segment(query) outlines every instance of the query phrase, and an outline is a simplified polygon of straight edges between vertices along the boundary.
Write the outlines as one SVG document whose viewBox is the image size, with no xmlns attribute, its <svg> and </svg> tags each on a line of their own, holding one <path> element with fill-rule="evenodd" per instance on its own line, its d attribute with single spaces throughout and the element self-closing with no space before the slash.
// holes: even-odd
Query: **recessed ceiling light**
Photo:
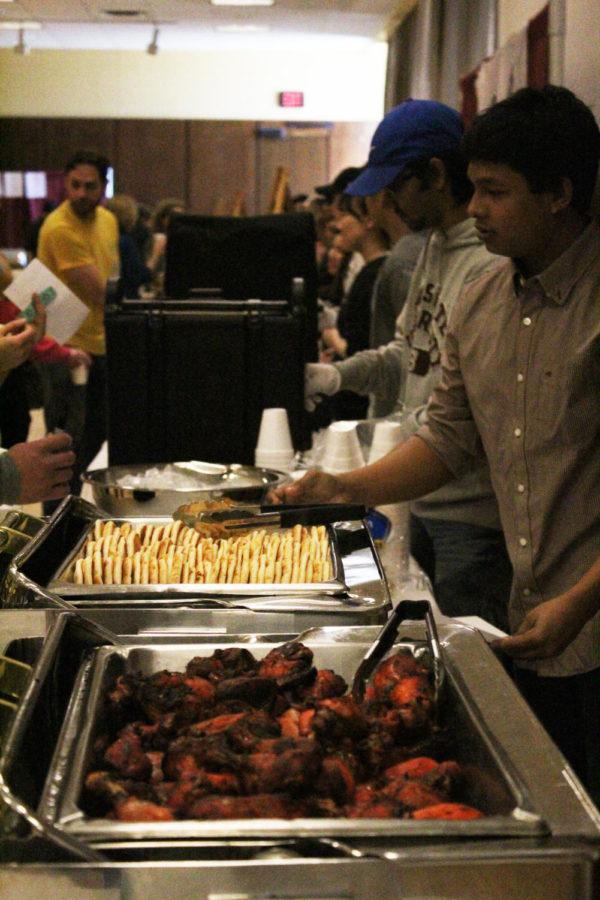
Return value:
<svg viewBox="0 0 600 900">
<path fill-rule="evenodd" d="M 144 15 L 143 11 L 139 10 L 125 9 L 106 9 L 102 11 L 105 15 L 117 18 L 132 18 L 139 17 Z"/>
<path fill-rule="evenodd" d="M 274 0 L 210 0 L 212 6 L 269 6 L 274 5 Z"/>
<path fill-rule="evenodd" d="M 6 30 L 35 29 L 39 29 L 43 26 L 38 22 L 30 21 L 2 21 L 0 24 L 0 29 Z"/>
</svg>

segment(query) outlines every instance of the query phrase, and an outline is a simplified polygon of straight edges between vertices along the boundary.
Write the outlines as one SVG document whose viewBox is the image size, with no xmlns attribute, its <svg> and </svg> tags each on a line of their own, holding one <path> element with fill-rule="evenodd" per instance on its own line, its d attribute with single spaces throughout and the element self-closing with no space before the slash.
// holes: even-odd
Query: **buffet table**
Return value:
<svg viewBox="0 0 600 900">
<path fill-rule="evenodd" d="M 76 841 L 61 845 L 43 818 L 41 833 L 11 812 L 3 817 L 4 834 L 0 844 L 0 897 L 23 898 L 42 893 L 60 897 L 197 898 L 220 900 L 371 898 L 435 897 L 593 899 L 600 889 L 600 817 L 572 771 L 517 692 L 496 657 L 476 630 L 438 616 L 439 634 L 452 695 L 477 732 L 480 758 L 494 760 L 493 770 L 480 763 L 499 812 L 479 822 L 441 822 L 415 829 L 416 822 L 389 824 L 357 820 L 335 824 L 310 820 L 265 820 L 258 826 L 237 823 L 231 831 L 227 822 L 183 834 L 140 831 L 129 840 L 108 828 L 88 841 L 83 830 L 58 817 L 58 832 Z M 40 685 L 30 687 L 28 714 L 0 769 L 12 790 L 24 778 L 19 799 L 36 815 L 46 773 L 44 717 L 54 698 L 66 702 L 76 682 L 77 668 L 68 662 L 80 646 L 102 647 L 117 635 L 119 654 L 133 646 L 157 654 L 185 644 L 191 656 L 209 646 L 269 646 L 298 637 L 321 654 L 356 641 L 356 660 L 380 632 L 378 615 L 353 623 L 329 604 L 327 616 L 292 607 L 281 613 L 273 635 L 273 614 L 261 621 L 261 610 L 208 608 L 186 604 L 113 604 L 111 609 L 89 602 L 70 612 L 51 602 L 45 583 L 37 596 L 36 607 L 0 608 L 0 652 L 33 665 L 46 655 L 52 664 L 39 670 Z M 432 599 L 426 580 L 414 567 L 392 591 L 391 601 Z M 404 624 L 398 639 L 418 645 L 424 641 L 421 622 Z M 68 761 L 53 784 L 62 803 L 61 782 L 70 775 Z M 92 850 L 89 859 L 78 857 L 78 841 Z M 366 598 L 379 597 L 367 578 Z M 45 573 L 39 559 L 32 570 Z M 347 593 L 352 606 L 356 585 Z"/>
</svg>

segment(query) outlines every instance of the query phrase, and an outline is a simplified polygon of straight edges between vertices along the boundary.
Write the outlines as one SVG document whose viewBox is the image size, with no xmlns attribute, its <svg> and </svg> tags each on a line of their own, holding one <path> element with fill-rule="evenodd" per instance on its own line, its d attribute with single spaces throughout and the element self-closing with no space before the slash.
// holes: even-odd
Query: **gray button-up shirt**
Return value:
<svg viewBox="0 0 600 900">
<path fill-rule="evenodd" d="M 515 574 L 509 612 L 512 630 L 517 628 L 528 610 L 572 587 L 600 555 L 600 228 L 593 222 L 562 256 L 538 276 L 524 280 L 510 261 L 470 286 L 453 310 L 446 339 L 442 384 L 434 391 L 428 409 L 428 422 L 417 433 L 458 477 L 486 455 Z M 596 614 L 558 658 L 519 664 L 537 670 L 540 675 L 561 676 L 578 674 L 600 666 L 600 614 Z"/>
</svg>

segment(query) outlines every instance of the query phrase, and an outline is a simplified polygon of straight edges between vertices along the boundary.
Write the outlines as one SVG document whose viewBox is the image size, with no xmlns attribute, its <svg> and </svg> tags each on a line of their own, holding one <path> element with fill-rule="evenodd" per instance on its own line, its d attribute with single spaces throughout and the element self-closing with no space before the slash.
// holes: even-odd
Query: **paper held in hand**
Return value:
<svg viewBox="0 0 600 900">
<path fill-rule="evenodd" d="M 33 259 L 29 265 L 14 278 L 14 282 L 3 292 L 22 312 L 23 316 L 29 320 L 33 319 L 34 311 L 32 303 L 32 294 L 37 293 L 46 307 L 47 317 L 46 333 L 52 337 L 60 344 L 67 342 L 80 326 L 88 314 L 88 309 L 82 301 L 42 263 L 37 259 Z"/>
</svg>

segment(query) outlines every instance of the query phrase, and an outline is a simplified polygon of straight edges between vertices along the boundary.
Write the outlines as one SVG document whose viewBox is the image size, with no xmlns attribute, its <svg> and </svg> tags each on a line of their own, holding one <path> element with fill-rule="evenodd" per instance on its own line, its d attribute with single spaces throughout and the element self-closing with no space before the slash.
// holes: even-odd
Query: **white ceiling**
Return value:
<svg viewBox="0 0 600 900">
<path fill-rule="evenodd" d="M 145 49 L 151 38 L 154 25 L 160 27 L 159 44 L 161 50 L 186 50 L 218 47 L 242 42 L 246 45 L 304 42 L 308 39 L 323 42 L 333 39 L 353 40 L 361 42 L 382 39 L 385 25 L 395 5 L 394 0 L 276 0 L 271 7 L 215 7 L 207 0 L 14 0 L 7 2 L 0 0 L 0 47 L 15 46 L 18 32 L 1 29 L 3 22 L 39 22 L 42 28 L 25 32 L 26 43 L 32 48 L 69 49 Z M 266 30 L 242 33 L 220 30 L 241 24 Z M 110 16 L 109 10 L 138 13 L 134 16 Z"/>
</svg>

